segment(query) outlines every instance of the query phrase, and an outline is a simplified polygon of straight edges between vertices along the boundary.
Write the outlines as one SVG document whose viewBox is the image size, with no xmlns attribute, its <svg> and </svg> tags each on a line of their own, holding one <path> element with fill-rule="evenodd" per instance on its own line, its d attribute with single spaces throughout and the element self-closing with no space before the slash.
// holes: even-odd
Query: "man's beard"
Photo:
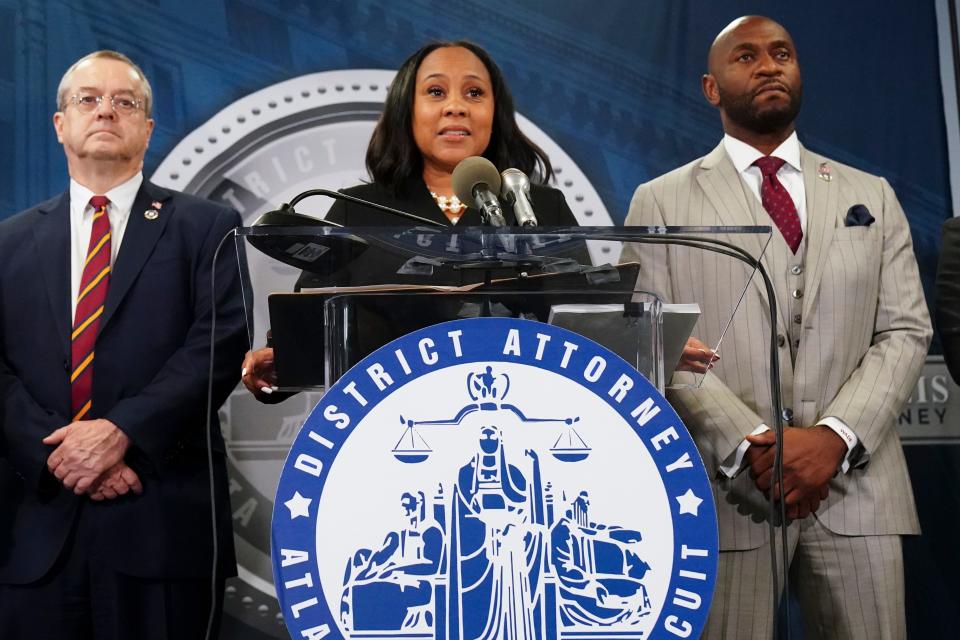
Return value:
<svg viewBox="0 0 960 640">
<path fill-rule="evenodd" d="M 731 95 L 718 86 L 720 97 L 720 103 L 727 117 L 733 122 L 745 129 L 754 133 L 764 135 L 782 131 L 794 121 L 799 113 L 802 101 L 802 88 L 788 90 L 789 100 L 788 104 L 782 107 L 769 107 L 762 110 L 754 104 L 755 93 L 740 95 Z"/>
</svg>

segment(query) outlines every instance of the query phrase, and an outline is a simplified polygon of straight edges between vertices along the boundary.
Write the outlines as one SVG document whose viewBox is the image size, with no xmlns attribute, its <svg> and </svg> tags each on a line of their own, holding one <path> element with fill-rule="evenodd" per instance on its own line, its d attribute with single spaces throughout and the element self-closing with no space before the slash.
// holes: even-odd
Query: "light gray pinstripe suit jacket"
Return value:
<svg viewBox="0 0 960 640">
<path fill-rule="evenodd" d="M 763 261 L 776 287 L 779 313 L 777 333 L 800 339 L 792 360 L 788 340 L 779 353 L 784 406 L 794 409 L 794 426 L 810 426 L 826 415 L 840 418 L 859 436 L 868 456 L 867 463 L 831 480 L 829 497 L 816 514 L 835 534 L 855 535 L 920 533 L 901 444 L 894 427 L 898 413 L 916 383 L 932 334 L 906 218 L 887 181 L 822 157 L 800 147 L 806 197 L 807 228 L 801 253 L 794 257 L 776 229 Z M 722 344 L 720 361 L 699 390 L 669 391 L 668 396 L 695 439 L 712 479 L 718 510 L 721 550 L 755 549 L 767 540 L 766 503 L 747 472 L 732 480 L 719 476 L 717 468 L 758 424 L 772 424 L 769 372 L 769 316 L 762 283 L 757 275 L 748 288 L 741 307 Z M 721 144 L 706 156 L 639 187 L 633 197 L 626 225 L 771 225 L 769 217 L 741 179 Z M 700 302 L 703 313 L 694 334 L 713 346 L 748 275 L 746 267 L 726 257 L 679 248 L 637 245 L 625 247 L 623 261 L 638 260 L 642 265 L 638 288 L 655 292 L 669 302 Z M 846 212 L 855 204 L 864 204 L 876 220 L 871 226 L 845 226 Z M 762 248 L 759 236 L 726 236 L 758 256 Z M 832 180 L 818 178 L 820 163 L 827 163 Z M 802 283 L 789 269 L 802 260 Z M 798 302 L 790 293 L 797 285 L 804 293 Z M 793 318 L 802 307 L 799 324 Z"/>
</svg>

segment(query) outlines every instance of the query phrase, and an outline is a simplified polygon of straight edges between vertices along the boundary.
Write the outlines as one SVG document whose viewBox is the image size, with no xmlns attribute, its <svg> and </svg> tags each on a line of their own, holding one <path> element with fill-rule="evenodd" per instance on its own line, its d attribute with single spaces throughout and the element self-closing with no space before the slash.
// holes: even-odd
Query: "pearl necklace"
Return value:
<svg viewBox="0 0 960 640">
<path fill-rule="evenodd" d="M 431 195 L 440 209 L 449 216 L 457 216 L 462 215 L 463 209 L 465 209 L 466 205 L 460 201 L 456 195 L 448 196 L 439 195 L 431 190 Z"/>
</svg>

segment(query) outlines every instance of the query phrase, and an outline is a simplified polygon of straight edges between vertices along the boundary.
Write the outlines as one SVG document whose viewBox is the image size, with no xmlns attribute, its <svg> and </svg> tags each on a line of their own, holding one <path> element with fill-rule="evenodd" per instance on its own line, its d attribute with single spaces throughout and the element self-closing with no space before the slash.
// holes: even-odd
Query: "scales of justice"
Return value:
<svg viewBox="0 0 960 640">
<path fill-rule="evenodd" d="M 580 417 L 564 418 L 546 418 L 528 417 L 516 406 L 503 401 L 509 390 L 510 383 L 508 375 L 493 376 L 492 368 L 488 366 L 482 374 L 470 373 L 467 379 L 468 393 L 473 403 L 466 405 L 453 418 L 434 420 L 413 420 L 400 417 L 401 422 L 406 427 L 400 439 L 391 451 L 394 457 L 402 463 L 414 464 L 426 461 L 434 451 L 416 428 L 420 426 L 459 426 L 467 416 L 477 412 L 507 411 L 513 413 L 523 424 L 561 424 L 565 427 L 549 450 L 552 456 L 561 462 L 576 462 L 584 460 L 590 455 L 591 448 L 577 431 L 574 425 L 579 422 Z"/>
</svg>

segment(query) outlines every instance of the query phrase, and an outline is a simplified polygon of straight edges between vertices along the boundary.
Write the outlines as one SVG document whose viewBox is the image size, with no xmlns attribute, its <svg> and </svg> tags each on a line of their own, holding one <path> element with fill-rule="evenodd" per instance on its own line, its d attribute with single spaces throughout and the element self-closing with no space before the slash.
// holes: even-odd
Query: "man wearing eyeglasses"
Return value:
<svg viewBox="0 0 960 640">
<path fill-rule="evenodd" d="M 53 125 L 67 159 L 70 180 L 67 192 L 0 223 L 0 490 L 0 637 L 7 639 L 201 638 L 219 623 L 218 601 L 224 578 L 235 572 L 223 444 L 215 412 L 234 386 L 247 341 L 233 239 L 218 244 L 241 220 L 234 210 L 150 184 L 141 174 L 144 156 L 153 129 L 151 88 L 141 69 L 120 53 L 98 50 L 69 67 L 59 85 Z M 211 422 L 212 468 L 208 467 L 207 420 Z M 214 302 L 216 313 L 213 367 L 210 362 Z M 208 374 L 212 372 L 213 396 L 208 410 Z M 216 294 L 211 290 L 211 271 L 216 277 Z"/>
</svg>

